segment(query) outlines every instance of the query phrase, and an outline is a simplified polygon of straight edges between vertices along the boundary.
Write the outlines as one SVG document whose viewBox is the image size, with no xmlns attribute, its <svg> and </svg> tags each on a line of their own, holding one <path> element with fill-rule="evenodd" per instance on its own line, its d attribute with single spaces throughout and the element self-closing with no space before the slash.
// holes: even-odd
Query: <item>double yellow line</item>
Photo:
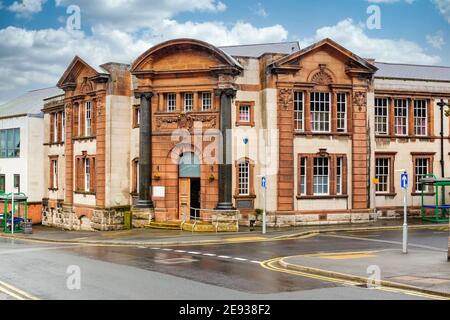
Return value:
<svg viewBox="0 0 450 320">
<path fill-rule="evenodd" d="M 5 294 L 17 300 L 38 300 L 40 299 L 24 291 L 13 286 L 2 281 L 0 281 L 0 292 Z"/>
<path fill-rule="evenodd" d="M 335 283 L 346 286 L 359 286 L 363 283 L 360 282 L 335 278 L 328 276 L 324 276 L 305 272 L 288 269 L 283 267 L 279 266 L 279 261 L 284 258 L 276 258 L 274 259 L 268 260 L 261 263 L 261 266 L 266 269 L 273 271 L 280 272 L 303 277 L 329 282 Z M 375 289 L 388 292 L 399 293 L 430 299 L 437 300 L 450 300 L 450 299 L 442 296 L 438 295 L 429 294 L 418 291 L 409 290 L 397 288 L 393 288 L 382 286 L 378 286 L 373 288 Z"/>
</svg>

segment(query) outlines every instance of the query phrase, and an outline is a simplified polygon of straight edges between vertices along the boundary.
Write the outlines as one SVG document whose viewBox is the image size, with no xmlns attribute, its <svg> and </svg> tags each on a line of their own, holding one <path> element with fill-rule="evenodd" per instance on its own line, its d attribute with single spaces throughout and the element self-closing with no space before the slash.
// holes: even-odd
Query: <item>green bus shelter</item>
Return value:
<svg viewBox="0 0 450 320">
<path fill-rule="evenodd" d="M 435 176 L 430 174 L 419 180 L 419 184 L 421 185 L 421 207 L 422 221 L 426 221 L 436 223 L 449 223 L 449 217 L 450 205 L 447 205 L 445 201 L 445 187 L 450 187 L 450 178 L 443 178 L 439 179 Z M 426 190 L 426 186 L 432 186 L 435 190 L 434 194 L 435 200 L 433 205 L 425 205 L 425 196 L 427 196 Z M 434 210 L 434 216 L 425 216 L 426 209 L 430 209 Z"/>
<path fill-rule="evenodd" d="M 31 224 L 31 222 L 28 218 L 28 197 L 23 193 L 14 193 L 14 205 L 12 205 L 13 201 L 13 194 L 11 193 L 9 194 L 0 194 L 0 203 L 3 203 L 3 212 L 0 216 L 0 228 L 2 228 L 4 233 L 23 233 L 26 226 Z"/>
</svg>

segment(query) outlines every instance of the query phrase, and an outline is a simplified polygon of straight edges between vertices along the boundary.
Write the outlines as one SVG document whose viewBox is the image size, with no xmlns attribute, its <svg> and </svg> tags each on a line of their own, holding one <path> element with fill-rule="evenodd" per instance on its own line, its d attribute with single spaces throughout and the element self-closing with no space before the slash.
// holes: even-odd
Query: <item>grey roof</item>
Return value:
<svg viewBox="0 0 450 320">
<path fill-rule="evenodd" d="M 376 62 L 375 65 L 379 70 L 376 72 L 375 77 L 378 78 L 410 79 L 424 80 L 439 81 L 450 81 L 450 67 L 440 66 L 419 65 L 386 63 L 380 62 Z"/>
<path fill-rule="evenodd" d="M 261 44 L 244 45 L 228 46 L 224 46 L 218 48 L 232 56 L 257 58 L 261 56 L 266 53 L 271 53 L 290 54 L 300 50 L 299 42 L 292 42 L 269 43 Z"/>
<path fill-rule="evenodd" d="M 48 88 L 30 91 L 0 106 L 0 118 L 11 117 L 18 115 L 33 115 L 40 114 L 44 106 L 44 99 L 60 95 L 63 91 L 56 87 Z"/>
</svg>

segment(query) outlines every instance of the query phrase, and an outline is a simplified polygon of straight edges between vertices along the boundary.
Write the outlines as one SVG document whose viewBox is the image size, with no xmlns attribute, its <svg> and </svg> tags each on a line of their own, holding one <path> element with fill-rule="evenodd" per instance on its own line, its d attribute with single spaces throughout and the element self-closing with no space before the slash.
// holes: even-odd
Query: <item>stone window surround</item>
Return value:
<svg viewBox="0 0 450 320">
<path fill-rule="evenodd" d="M 376 196 L 394 197 L 397 195 L 395 189 L 395 159 L 397 152 L 390 152 L 386 151 L 388 152 L 375 152 L 375 161 L 377 158 L 384 159 L 388 159 L 389 161 L 389 183 L 388 187 L 389 191 L 387 192 L 376 192 Z"/>
<path fill-rule="evenodd" d="M 97 120 L 97 103 L 96 99 L 88 99 L 84 100 L 78 100 L 73 103 L 73 112 L 72 119 L 73 117 L 72 126 L 72 140 L 77 140 L 94 139 L 96 138 Z M 85 120 L 86 112 L 86 103 L 91 101 L 91 136 L 85 136 L 86 126 L 86 118 Z"/>
<path fill-rule="evenodd" d="M 254 127 L 255 125 L 254 115 L 255 111 L 254 110 L 255 106 L 255 102 L 253 101 L 237 101 L 235 102 L 236 110 L 236 124 L 235 122 L 236 127 L 243 126 L 247 126 Z M 244 105 L 246 105 L 250 107 L 249 112 L 249 117 L 250 122 L 246 122 L 240 121 L 240 107 Z"/>
<path fill-rule="evenodd" d="M 49 186 L 48 190 L 51 191 L 56 191 L 59 189 L 58 180 L 58 164 L 59 156 L 55 155 L 57 156 L 49 156 Z M 54 172 L 53 163 L 55 160 L 57 164 L 56 179 L 56 187 L 54 184 Z"/>
<path fill-rule="evenodd" d="M 347 88 L 346 86 L 340 86 L 334 85 L 333 87 L 324 89 L 323 86 L 301 86 L 294 86 L 294 92 L 303 92 L 303 130 L 294 130 L 294 135 L 321 136 L 351 136 L 353 119 L 347 115 L 352 115 L 352 90 Z M 314 92 L 321 92 L 330 93 L 330 100 L 331 104 L 330 107 L 331 111 L 330 122 L 330 132 L 315 132 L 311 130 L 310 94 Z M 346 94 L 347 98 L 346 110 L 347 116 L 346 123 L 346 128 L 345 132 L 339 131 L 337 129 L 337 93 Z M 292 110 L 294 110 L 294 96 L 292 102 Z M 296 126 L 294 123 L 294 129 Z"/>
<path fill-rule="evenodd" d="M 137 105 L 133 105 L 133 109 L 132 126 L 133 129 L 138 128 L 139 128 L 139 114 L 140 106 L 138 103 Z"/>
<path fill-rule="evenodd" d="M 75 184 L 74 193 L 79 194 L 87 194 L 96 195 L 96 181 L 95 176 L 97 162 L 95 161 L 96 157 L 95 155 L 88 155 L 87 152 L 83 152 L 83 154 L 75 157 L 75 162 L 74 160 L 75 166 L 74 165 L 75 173 Z M 84 167 L 84 160 L 89 158 L 90 162 L 90 190 L 88 191 L 85 190 L 84 181 L 85 178 L 84 173 L 85 168 Z"/>
<path fill-rule="evenodd" d="M 435 98 L 421 94 L 416 94 L 412 93 L 398 94 L 375 93 L 375 98 L 388 99 L 388 134 L 375 134 L 375 138 L 388 138 L 395 141 L 397 139 L 411 139 L 411 141 L 415 141 L 417 139 L 422 139 L 433 140 L 437 138 L 434 134 L 434 107 L 433 109 Z M 394 111 L 395 101 L 399 99 L 408 100 L 408 133 L 405 135 L 396 135 L 395 132 L 395 109 Z M 426 100 L 427 104 L 427 135 L 415 135 L 414 118 L 414 100 Z"/>
<path fill-rule="evenodd" d="M 416 159 L 428 159 L 428 174 L 433 174 L 434 172 L 434 157 L 436 153 L 434 152 L 411 152 L 412 162 L 413 173 L 412 178 L 412 189 L 411 195 L 413 196 L 417 196 L 421 195 L 421 192 L 417 192 L 416 189 Z M 424 192 L 424 194 L 430 195 L 434 195 L 435 193 L 433 189 L 429 189 L 432 190 L 428 192 Z"/>
<path fill-rule="evenodd" d="M 256 198 L 255 190 L 254 185 L 254 173 L 255 165 L 254 161 L 247 157 L 245 157 L 235 161 L 235 181 L 236 181 L 234 198 L 236 199 L 243 200 L 251 200 Z M 249 164 L 249 195 L 240 195 L 239 192 L 239 164 L 243 162 L 248 160 Z"/>
<path fill-rule="evenodd" d="M 132 167 L 132 182 L 131 195 L 138 195 L 138 169 L 139 159 L 138 157 L 134 159 L 133 159 L 131 163 Z"/>
<path fill-rule="evenodd" d="M 307 153 L 298 153 L 297 182 L 297 200 L 320 199 L 327 199 L 348 198 L 348 158 L 346 154 L 341 154 L 335 153 L 331 154 L 326 152 L 325 150 L 321 150 L 320 152 L 307 154 Z M 314 195 L 313 190 L 313 181 L 314 159 L 319 157 L 325 157 L 329 159 L 329 195 Z M 306 157 L 306 195 L 300 195 L 300 173 L 301 159 Z M 342 183 L 341 187 L 342 191 L 341 194 L 336 194 L 336 168 L 337 158 L 342 158 Z"/>
</svg>

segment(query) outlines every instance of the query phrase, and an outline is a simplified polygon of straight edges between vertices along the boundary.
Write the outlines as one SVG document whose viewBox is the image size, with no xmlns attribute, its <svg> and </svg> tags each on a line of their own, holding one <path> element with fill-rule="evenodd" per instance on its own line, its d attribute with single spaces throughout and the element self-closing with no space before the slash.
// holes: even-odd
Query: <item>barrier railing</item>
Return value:
<svg viewBox="0 0 450 320">
<path fill-rule="evenodd" d="M 237 232 L 239 232 L 240 210 L 221 210 L 209 209 L 189 208 L 189 214 L 185 213 L 186 208 L 182 208 L 182 220 L 181 227 L 188 222 L 193 222 L 192 232 L 194 232 L 195 228 L 199 222 L 203 222 L 210 223 L 215 226 L 216 233 L 218 232 L 219 224 L 222 223 L 235 223 Z M 207 214 L 201 214 L 203 213 L 209 213 Z"/>
</svg>

